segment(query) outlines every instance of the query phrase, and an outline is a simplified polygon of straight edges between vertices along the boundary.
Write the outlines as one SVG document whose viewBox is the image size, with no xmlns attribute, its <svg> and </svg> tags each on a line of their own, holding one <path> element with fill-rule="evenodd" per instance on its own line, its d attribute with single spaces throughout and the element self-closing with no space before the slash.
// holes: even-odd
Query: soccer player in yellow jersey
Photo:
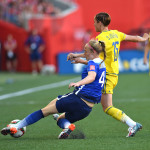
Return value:
<svg viewBox="0 0 150 150">
<path fill-rule="evenodd" d="M 111 22 L 111 18 L 109 14 L 104 12 L 101 12 L 94 17 L 94 24 L 96 32 L 100 32 L 100 34 L 95 38 L 99 41 L 103 41 L 105 43 L 106 49 L 106 56 L 107 56 L 105 60 L 106 72 L 106 79 L 101 100 L 101 104 L 105 113 L 122 122 L 127 124 L 129 127 L 128 132 L 129 130 L 127 137 L 131 137 L 135 135 L 138 130 L 142 129 L 142 125 L 134 121 L 129 117 L 121 110 L 113 106 L 112 99 L 113 90 L 117 84 L 118 82 L 118 77 L 119 69 L 118 62 L 118 58 L 120 47 L 120 45 L 121 41 L 142 42 L 146 42 L 144 41 L 148 40 L 149 36 L 146 32 L 143 36 L 144 37 L 138 36 L 127 35 L 123 33 L 116 30 L 108 30 L 108 26 Z M 79 58 L 81 57 L 85 57 L 84 54 L 79 54 L 71 53 L 67 55 L 67 60 L 71 60 L 73 64 L 74 63 L 82 63 L 86 64 L 88 63 L 84 60 Z M 100 58 L 102 59 L 104 58 L 104 54 L 100 54 Z"/>
</svg>

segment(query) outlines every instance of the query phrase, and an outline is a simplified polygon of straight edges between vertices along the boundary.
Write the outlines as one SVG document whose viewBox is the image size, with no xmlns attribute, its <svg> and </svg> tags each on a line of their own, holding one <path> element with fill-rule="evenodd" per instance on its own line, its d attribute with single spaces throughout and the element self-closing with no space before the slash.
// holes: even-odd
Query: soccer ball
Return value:
<svg viewBox="0 0 150 150">
<path fill-rule="evenodd" d="M 26 127 L 24 127 L 20 129 L 16 132 L 18 133 L 13 134 L 9 134 L 13 137 L 16 138 L 18 138 L 24 135 L 26 131 Z M 12 127 L 19 122 L 21 121 L 18 119 L 14 119 L 16 120 L 12 120 L 10 123 L 10 124 L 7 125 L 10 127 Z"/>
<path fill-rule="evenodd" d="M 55 73 L 56 69 L 57 68 L 53 65 L 44 65 L 41 72 L 43 76 L 44 75 L 49 75 Z"/>
</svg>

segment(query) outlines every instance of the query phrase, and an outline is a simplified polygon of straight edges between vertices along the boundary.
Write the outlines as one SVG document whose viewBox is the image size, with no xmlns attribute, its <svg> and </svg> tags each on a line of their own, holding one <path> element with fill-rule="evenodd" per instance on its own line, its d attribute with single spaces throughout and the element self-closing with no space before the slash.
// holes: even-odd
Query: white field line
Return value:
<svg viewBox="0 0 150 150">
<path fill-rule="evenodd" d="M 70 82 L 74 82 L 80 79 L 81 78 L 77 77 L 75 78 L 63 81 L 58 82 L 45 85 L 36 87 L 34 88 L 32 88 L 20 91 L 7 94 L 1 95 L 0 97 L 0 101 L 5 100 L 5 99 L 15 97 L 24 95 L 36 92 L 45 90 L 50 89 L 51 89 L 64 86 L 68 85 Z"/>
</svg>

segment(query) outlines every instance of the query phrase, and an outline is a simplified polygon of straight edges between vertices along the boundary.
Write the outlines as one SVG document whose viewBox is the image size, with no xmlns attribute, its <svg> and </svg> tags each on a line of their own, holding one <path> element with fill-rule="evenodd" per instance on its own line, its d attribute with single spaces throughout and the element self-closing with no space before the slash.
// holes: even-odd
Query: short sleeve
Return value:
<svg viewBox="0 0 150 150">
<path fill-rule="evenodd" d="M 121 41 L 125 40 L 126 34 L 123 33 L 118 31 L 118 33 L 120 40 Z"/>
<path fill-rule="evenodd" d="M 88 64 L 87 69 L 88 73 L 89 71 L 93 71 L 97 73 L 97 68 L 95 67 L 97 67 L 96 63 L 92 62 L 94 61 L 89 61 Z"/>
</svg>

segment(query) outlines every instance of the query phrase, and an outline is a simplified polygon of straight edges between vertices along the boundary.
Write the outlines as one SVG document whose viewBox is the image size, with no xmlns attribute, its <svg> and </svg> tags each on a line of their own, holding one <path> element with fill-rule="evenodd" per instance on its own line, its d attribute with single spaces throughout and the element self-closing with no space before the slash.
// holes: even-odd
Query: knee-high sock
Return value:
<svg viewBox="0 0 150 150">
<path fill-rule="evenodd" d="M 119 110 L 119 109 L 112 106 L 109 106 L 109 107 L 105 109 L 105 113 L 106 113 L 111 116 L 117 120 L 121 121 L 121 122 L 125 123 L 130 127 L 132 127 L 136 125 L 136 122 L 135 122 L 129 117 L 121 110 Z"/>
<path fill-rule="evenodd" d="M 32 124 L 38 121 L 43 118 L 44 118 L 44 116 L 41 110 L 39 110 L 37 111 L 32 113 L 22 120 L 17 124 L 14 126 L 18 129 L 19 129 Z"/>
<path fill-rule="evenodd" d="M 63 129 L 68 128 L 71 123 L 69 123 L 71 122 L 66 119 L 60 119 L 57 121 L 57 125 L 61 128 Z"/>
</svg>

